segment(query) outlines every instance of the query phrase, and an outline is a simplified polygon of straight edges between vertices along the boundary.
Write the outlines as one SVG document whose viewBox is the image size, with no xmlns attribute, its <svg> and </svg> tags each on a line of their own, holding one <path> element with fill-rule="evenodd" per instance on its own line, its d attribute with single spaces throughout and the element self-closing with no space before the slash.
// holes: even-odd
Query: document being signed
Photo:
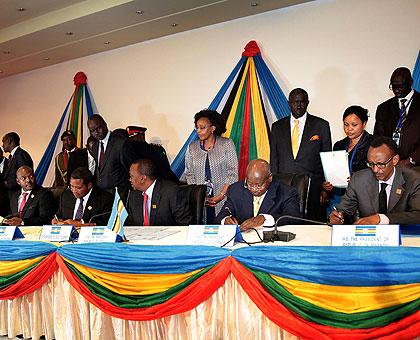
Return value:
<svg viewBox="0 0 420 340">
<path fill-rule="evenodd" d="M 340 151 L 321 152 L 320 153 L 321 160 L 326 181 L 330 182 L 334 187 L 343 188 L 347 188 L 348 184 L 348 179 L 350 176 L 348 157 L 348 153 L 344 150 Z"/>
</svg>

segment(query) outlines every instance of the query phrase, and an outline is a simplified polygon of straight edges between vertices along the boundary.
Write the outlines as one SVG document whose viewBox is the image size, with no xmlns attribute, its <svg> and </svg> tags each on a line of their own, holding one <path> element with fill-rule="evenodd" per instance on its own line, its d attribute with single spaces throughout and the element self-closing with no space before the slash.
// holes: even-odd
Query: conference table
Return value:
<svg viewBox="0 0 420 340">
<path fill-rule="evenodd" d="M 37 227 L 23 227 L 25 241 L 0 241 L 0 335 L 11 337 L 21 334 L 26 338 L 45 335 L 46 339 L 242 339 L 372 339 L 380 337 L 411 339 L 420 335 L 420 237 L 402 237 L 402 247 L 331 247 L 331 228 L 327 226 L 285 225 L 281 230 L 296 233 L 296 238 L 289 242 L 262 243 L 249 246 L 243 243 L 227 249 L 208 246 L 186 245 L 188 227 L 170 227 L 172 234 L 161 239 L 151 240 L 136 239 L 136 233 L 144 227 L 125 228 L 129 243 L 54 244 L 38 241 L 41 229 Z M 254 231 L 244 234 L 244 239 L 251 243 L 260 240 Z"/>
</svg>

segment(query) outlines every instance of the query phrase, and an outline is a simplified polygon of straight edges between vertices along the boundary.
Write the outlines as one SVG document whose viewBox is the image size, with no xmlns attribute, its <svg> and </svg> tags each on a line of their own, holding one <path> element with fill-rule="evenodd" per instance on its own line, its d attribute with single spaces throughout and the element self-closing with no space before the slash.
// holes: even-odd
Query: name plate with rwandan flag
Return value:
<svg viewBox="0 0 420 340">
<path fill-rule="evenodd" d="M 41 234 L 39 239 L 42 241 L 47 241 L 58 242 L 69 241 L 72 239 L 77 238 L 77 232 L 74 226 L 72 225 L 44 225 L 42 228 Z"/>
<path fill-rule="evenodd" d="M 206 245 L 219 247 L 225 244 L 228 247 L 232 247 L 234 243 L 235 236 L 237 232 L 237 225 L 190 225 L 188 231 L 187 240 L 187 244 L 192 245 Z"/>
<path fill-rule="evenodd" d="M 11 240 L 15 239 L 24 238 L 24 236 L 20 230 L 17 226 L 12 226 L 6 225 L 8 226 L 0 226 L 0 240 Z"/>
<path fill-rule="evenodd" d="M 106 226 L 93 226 L 91 227 L 85 226 L 80 228 L 80 233 L 78 243 L 87 243 L 108 242 L 115 242 L 117 238 L 117 234 Z"/>
<path fill-rule="evenodd" d="M 400 230 L 399 225 L 334 225 L 332 229 L 332 238 L 331 245 L 334 246 L 400 246 Z"/>
</svg>

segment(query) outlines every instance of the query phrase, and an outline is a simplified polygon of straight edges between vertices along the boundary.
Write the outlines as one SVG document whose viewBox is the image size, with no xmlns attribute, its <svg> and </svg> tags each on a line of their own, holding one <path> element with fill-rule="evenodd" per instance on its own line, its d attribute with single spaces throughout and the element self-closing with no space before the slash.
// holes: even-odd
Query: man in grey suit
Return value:
<svg viewBox="0 0 420 340">
<path fill-rule="evenodd" d="M 323 119 L 312 115 L 307 112 L 307 108 L 309 103 L 308 94 L 304 89 L 296 88 L 289 93 L 289 104 L 291 111 L 291 116 L 279 120 L 272 125 L 270 145 L 270 163 L 272 173 L 304 173 L 310 176 L 311 180 L 308 201 L 308 213 L 306 217 L 317 220 L 326 220 L 326 209 L 321 210 L 320 201 L 325 202 L 327 198 L 327 194 L 321 190 L 324 177 L 320 156 L 320 152 L 331 151 L 332 147 L 329 123 Z"/>
<path fill-rule="evenodd" d="M 370 169 L 365 169 L 355 173 L 352 177 L 346 192 L 336 210 L 332 211 L 330 215 L 330 223 L 335 224 L 342 224 L 346 221 L 352 223 L 358 210 L 360 217 L 353 223 L 366 225 L 387 224 L 420 224 L 420 175 L 413 170 L 403 167 L 397 166 L 399 159 L 397 144 L 390 137 L 378 137 L 372 142 L 367 154 L 367 163 Z"/>
</svg>

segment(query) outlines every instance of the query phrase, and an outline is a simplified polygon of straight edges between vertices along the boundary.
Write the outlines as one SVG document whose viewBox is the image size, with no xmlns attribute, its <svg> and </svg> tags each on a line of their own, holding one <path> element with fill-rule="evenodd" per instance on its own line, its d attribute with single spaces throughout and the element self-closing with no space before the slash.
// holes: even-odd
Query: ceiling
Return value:
<svg viewBox="0 0 420 340">
<path fill-rule="evenodd" d="M 16 74 L 48 66 L 69 60 L 176 33 L 252 15 L 309 1 L 308 0 L 147 0 L 37 0 L 0 0 L 0 79 Z"/>
</svg>

